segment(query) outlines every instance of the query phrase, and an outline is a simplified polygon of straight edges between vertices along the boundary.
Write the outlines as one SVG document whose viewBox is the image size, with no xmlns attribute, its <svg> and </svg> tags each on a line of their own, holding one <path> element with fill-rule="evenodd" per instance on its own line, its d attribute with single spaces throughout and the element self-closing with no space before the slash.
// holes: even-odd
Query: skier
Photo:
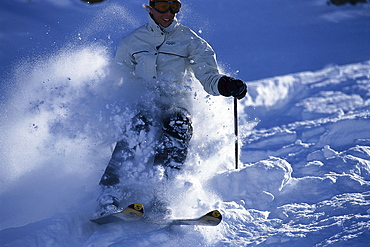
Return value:
<svg viewBox="0 0 370 247">
<path fill-rule="evenodd" d="M 160 133 L 155 144 L 152 164 L 162 166 L 167 170 L 180 170 L 187 156 L 187 150 L 193 131 L 190 112 L 188 87 L 189 81 L 185 76 L 191 72 L 198 79 L 207 93 L 214 95 L 232 96 L 241 99 L 247 94 L 247 87 L 245 82 L 220 74 L 217 65 L 214 51 L 210 45 L 189 28 L 178 23 L 175 15 L 182 9 L 180 0 L 167 1 L 163 0 L 150 0 L 146 7 L 148 11 L 148 23 L 137 29 L 122 39 L 117 49 L 115 60 L 120 66 L 120 70 L 125 79 L 134 78 L 144 80 L 147 86 L 157 93 L 158 97 L 151 102 L 159 112 L 158 116 L 153 116 L 153 113 L 144 109 L 138 109 L 136 114 L 133 118 L 127 132 L 121 140 L 117 142 L 110 161 L 100 181 L 102 189 L 102 194 L 99 198 L 99 209 L 98 214 L 102 215 L 109 212 L 116 211 L 119 207 L 119 202 L 123 194 L 120 188 L 120 171 L 127 162 L 135 163 L 137 148 L 141 145 L 140 136 L 148 134 L 153 126 L 159 125 Z M 154 119 L 159 120 L 159 124 L 154 123 Z M 136 143 L 132 144 L 135 138 Z"/>
</svg>

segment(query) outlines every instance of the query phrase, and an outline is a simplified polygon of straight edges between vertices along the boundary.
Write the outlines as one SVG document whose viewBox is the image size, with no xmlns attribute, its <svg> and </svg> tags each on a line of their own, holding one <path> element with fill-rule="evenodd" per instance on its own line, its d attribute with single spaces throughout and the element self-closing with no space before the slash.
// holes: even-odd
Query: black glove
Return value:
<svg viewBox="0 0 370 247">
<path fill-rule="evenodd" d="M 218 85 L 218 89 L 221 95 L 228 97 L 231 96 L 238 98 L 236 99 L 240 99 L 244 98 L 247 92 L 247 87 L 246 83 L 241 80 L 225 76 L 224 76 L 220 78 Z"/>
</svg>

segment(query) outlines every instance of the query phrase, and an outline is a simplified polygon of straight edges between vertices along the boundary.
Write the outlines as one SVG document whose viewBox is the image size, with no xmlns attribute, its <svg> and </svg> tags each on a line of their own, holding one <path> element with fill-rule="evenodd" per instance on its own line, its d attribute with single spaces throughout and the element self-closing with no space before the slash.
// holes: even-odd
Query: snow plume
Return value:
<svg viewBox="0 0 370 247">
<path fill-rule="evenodd" d="M 100 170 L 95 166 L 106 155 L 100 155 L 106 151 L 102 146 L 103 142 L 111 142 L 114 138 L 114 133 L 119 127 L 112 123 L 109 118 L 114 118 L 117 110 L 108 107 L 112 102 L 103 97 L 108 95 L 107 87 L 111 83 L 108 79 L 109 55 L 105 49 L 98 46 L 86 46 L 65 49 L 49 57 L 19 65 L 15 72 L 15 83 L 17 88 L 9 101 L 2 109 L 4 128 L 1 144 L 3 173 L 1 173 L 2 187 L 7 189 L 10 197 L 18 193 L 24 193 L 23 201 L 29 205 L 38 204 L 42 201 L 47 201 L 51 203 L 47 208 L 55 207 L 63 210 L 76 200 L 76 190 L 81 190 L 86 184 L 86 178 Z M 48 209 L 42 207 L 34 206 L 40 209 L 38 213 L 27 215 L 32 221 L 49 214 Z M 71 193 L 72 195 L 68 201 L 60 201 L 58 194 Z M 29 184 L 35 177 L 39 178 L 35 184 Z M 20 188 L 28 188 L 29 192 L 20 192 Z M 49 188 L 40 188 L 46 183 Z M 78 183 L 70 183 L 66 181 L 75 181 Z M 105 112 L 110 111 L 109 117 Z M 20 187 L 13 187 L 16 183 Z"/>
<path fill-rule="evenodd" d="M 220 199 L 214 194 L 213 188 L 209 187 L 208 181 L 216 174 L 234 167 L 234 145 L 233 114 L 231 101 L 218 97 L 214 97 L 206 96 L 200 89 L 195 97 L 194 106 L 193 121 L 194 133 L 193 138 L 190 143 L 189 154 L 185 166 L 184 171 L 170 183 L 168 194 L 175 195 L 173 201 L 176 207 L 173 210 L 174 215 L 186 213 L 191 216 L 199 215 L 200 212 L 205 212 L 214 208 L 219 208 Z M 187 201 L 186 205 L 180 202 Z"/>
</svg>

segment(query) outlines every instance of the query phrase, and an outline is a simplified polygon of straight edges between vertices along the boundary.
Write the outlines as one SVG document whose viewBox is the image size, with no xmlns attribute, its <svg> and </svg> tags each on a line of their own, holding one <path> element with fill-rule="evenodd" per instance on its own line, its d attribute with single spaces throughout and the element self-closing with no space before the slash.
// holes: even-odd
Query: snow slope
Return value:
<svg viewBox="0 0 370 247">
<path fill-rule="evenodd" d="M 249 92 L 247 98 L 239 102 L 240 132 L 242 145 L 240 170 L 233 169 L 233 133 L 232 100 L 208 96 L 196 85 L 194 101 L 197 112 L 194 118 L 195 132 L 186 169 L 169 183 L 149 178 L 145 172 L 138 172 L 135 190 L 149 192 L 148 187 L 153 186 L 172 202 L 170 206 L 174 216 L 196 216 L 216 207 L 224 214 L 223 223 L 216 227 L 164 226 L 139 222 L 98 226 L 88 221 L 94 211 L 99 190 L 97 183 L 107 163 L 113 145 L 125 123 L 125 104 L 136 97 L 135 88 L 130 88 L 125 93 L 115 82 L 109 65 L 117 39 L 145 21 L 145 15 L 138 0 L 126 5 L 114 0 L 94 6 L 70 0 L 58 1 L 49 0 L 17 1 L 3 0 L 0 6 L 1 17 L 8 25 L 3 25 L 0 35 L 2 73 L 1 122 L 2 134 L 0 138 L 1 162 L 0 246 L 258 246 L 367 246 L 370 239 L 370 83 L 369 22 L 368 5 L 328 8 L 323 1 L 303 1 L 293 6 L 283 1 L 250 2 L 245 8 L 251 8 L 250 15 L 240 15 L 240 21 L 247 17 L 249 25 L 240 31 L 230 28 L 229 21 L 221 22 L 219 16 L 232 20 L 223 2 L 212 5 L 215 15 L 205 15 L 199 10 L 208 7 L 209 1 L 187 1 L 183 11 L 193 17 L 179 16 L 180 20 L 195 29 L 199 29 L 215 48 L 224 71 L 248 80 L 247 72 L 238 68 L 244 67 L 244 59 L 250 66 L 252 58 L 235 60 L 235 57 L 254 57 L 263 71 L 272 67 L 272 72 L 256 72 L 251 78 L 268 78 L 248 82 Z M 251 22 L 253 16 L 260 19 L 261 27 L 270 27 L 261 34 L 275 34 L 277 47 L 258 42 L 256 22 Z M 312 37 L 312 43 L 305 37 L 286 37 L 284 29 L 289 20 L 294 21 L 294 28 Z M 297 64 L 288 62 L 281 57 L 279 46 L 291 58 L 302 60 Z M 342 35 L 343 39 L 335 44 L 315 42 L 327 34 L 329 42 Z M 251 47 L 256 47 L 254 56 L 247 53 L 254 49 L 244 49 L 240 40 L 249 40 Z M 298 39 L 306 42 L 300 46 L 278 42 Z M 232 35 L 243 33 L 241 38 L 223 39 L 219 33 Z M 290 19 L 282 19 L 293 7 L 296 11 Z M 235 1 L 230 2 L 233 9 L 247 1 Z M 225 42 L 233 43 L 237 45 L 223 50 Z M 354 45 L 345 50 L 343 46 L 348 44 L 349 38 Z M 317 49 L 316 53 L 306 49 L 311 45 Z M 335 22 L 340 23 L 340 28 L 332 29 Z M 286 71 L 308 71 L 290 74 Z M 306 60 L 311 53 L 312 63 Z M 262 60 L 265 54 L 271 61 Z M 343 64 L 323 66 L 329 63 Z M 276 48 L 276 53 L 267 50 Z M 205 20 L 201 25 L 197 19 Z"/>
</svg>

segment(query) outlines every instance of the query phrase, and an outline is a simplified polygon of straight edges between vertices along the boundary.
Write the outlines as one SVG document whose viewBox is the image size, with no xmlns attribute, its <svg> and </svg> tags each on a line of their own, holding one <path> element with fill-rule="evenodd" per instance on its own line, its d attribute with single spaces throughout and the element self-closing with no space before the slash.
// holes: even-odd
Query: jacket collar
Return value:
<svg viewBox="0 0 370 247">
<path fill-rule="evenodd" d="M 168 33 L 172 32 L 175 28 L 175 27 L 179 25 L 177 20 L 175 17 L 174 19 L 170 26 L 169 26 L 166 28 L 163 27 L 155 22 L 150 15 L 149 13 L 148 16 L 148 26 L 147 26 L 149 30 L 154 32 L 158 34 L 163 33 L 163 32 Z"/>
</svg>

